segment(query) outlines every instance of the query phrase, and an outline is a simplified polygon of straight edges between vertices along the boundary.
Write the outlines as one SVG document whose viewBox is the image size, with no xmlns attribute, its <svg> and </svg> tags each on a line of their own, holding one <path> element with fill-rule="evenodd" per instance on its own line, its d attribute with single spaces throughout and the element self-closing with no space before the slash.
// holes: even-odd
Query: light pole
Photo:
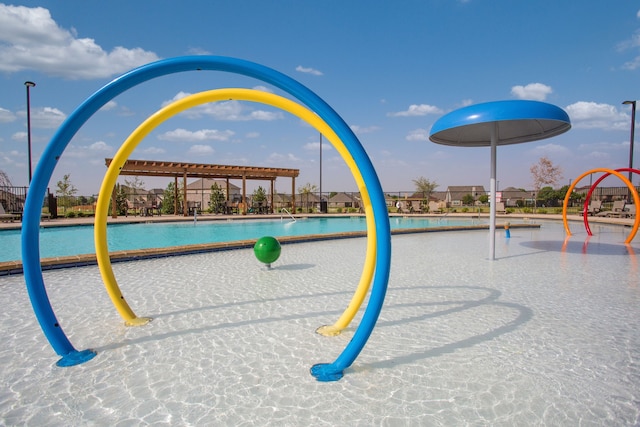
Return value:
<svg viewBox="0 0 640 427">
<path fill-rule="evenodd" d="M 32 165 L 31 142 L 31 135 L 30 112 L 30 88 L 37 85 L 31 81 L 27 81 L 24 83 L 26 87 L 27 105 L 27 128 L 28 150 L 28 160 L 29 166 L 28 164 L 29 179 L 28 181 L 30 186 L 32 175 Z"/>
<path fill-rule="evenodd" d="M 633 168 L 634 141 L 635 123 L 636 101 L 630 101 L 628 100 L 623 102 L 624 105 L 632 105 L 631 121 L 630 142 L 629 167 L 630 169 Z M 632 173 L 633 172 L 629 171 L 628 176 L 629 181 L 632 182 Z"/>
</svg>

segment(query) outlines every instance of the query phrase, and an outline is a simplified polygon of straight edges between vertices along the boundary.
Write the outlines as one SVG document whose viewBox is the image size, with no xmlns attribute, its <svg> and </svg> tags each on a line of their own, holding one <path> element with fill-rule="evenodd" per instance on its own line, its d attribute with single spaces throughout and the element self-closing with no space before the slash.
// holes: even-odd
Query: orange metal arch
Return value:
<svg viewBox="0 0 640 427">
<path fill-rule="evenodd" d="M 568 189 L 563 204 L 563 222 L 565 230 L 568 236 L 571 236 L 571 232 L 568 225 L 567 214 L 568 203 L 572 192 L 575 187 L 580 181 L 581 179 L 590 174 L 600 172 L 607 173 L 615 176 L 621 179 L 627 186 L 629 188 L 634 200 L 635 205 L 640 206 L 640 198 L 636 190 L 628 179 L 618 172 L 614 170 L 605 168 L 596 168 L 586 172 L 575 179 Z M 636 234 L 640 225 L 640 215 L 636 215 L 634 225 L 625 243 L 629 243 L 632 241 Z"/>
</svg>

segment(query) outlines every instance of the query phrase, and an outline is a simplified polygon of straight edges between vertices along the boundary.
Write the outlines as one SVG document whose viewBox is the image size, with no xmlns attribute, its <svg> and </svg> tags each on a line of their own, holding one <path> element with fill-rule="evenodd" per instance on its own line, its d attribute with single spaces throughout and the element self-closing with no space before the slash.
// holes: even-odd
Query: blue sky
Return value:
<svg viewBox="0 0 640 427">
<path fill-rule="evenodd" d="M 469 104 L 508 99 L 534 99 L 558 105 L 567 111 L 574 125 L 570 131 L 553 139 L 498 148 L 498 186 L 532 188 L 531 166 L 544 155 L 563 168 L 563 184 L 594 167 L 618 168 L 628 166 L 631 108 L 621 102 L 640 98 L 640 7 L 636 1 L 496 0 L 321 1 L 201 0 L 184 2 L 112 0 L 108 2 L 67 0 L 0 3 L 0 167 L 15 185 L 27 185 L 26 80 L 37 82 L 31 90 L 31 126 L 34 169 L 55 130 L 75 108 L 101 87 L 134 67 L 160 59 L 195 54 L 230 56 L 260 63 L 286 74 L 308 87 L 331 105 L 354 130 L 371 159 L 386 192 L 415 190 L 414 180 L 422 176 L 439 184 L 439 191 L 450 185 L 489 185 L 490 149 L 439 146 L 427 140 L 432 123 L 448 112 Z M 131 158 L 220 164 L 300 168 L 296 187 L 309 183 L 319 186 L 319 134 L 308 125 L 280 110 L 254 103 L 221 102 L 189 111 L 163 123 L 136 148 Z M 50 187 L 68 173 L 80 194 L 96 194 L 105 174 L 104 157 L 112 157 L 127 137 L 145 119 L 172 100 L 188 94 L 217 88 L 248 87 L 283 94 L 278 90 L 254 79 L 221 72 L 192 72 L 163 77 L 128 90 L 91 118 L 73 138 L 56 167 Z M 357 191 L 356 183 L 340 155 L 324 140 L 322 180 L 323 191 Z M 276 190 L 290 192 L 290 179 L 276 181 Z M 167 182 L 146 178 L 145 187 L 165 187 Z"/>
</svg>

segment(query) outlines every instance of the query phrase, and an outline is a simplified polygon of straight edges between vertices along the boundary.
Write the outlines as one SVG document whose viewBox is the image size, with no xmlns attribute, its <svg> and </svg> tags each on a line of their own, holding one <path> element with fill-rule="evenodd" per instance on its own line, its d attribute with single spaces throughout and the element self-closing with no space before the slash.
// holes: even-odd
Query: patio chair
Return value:
<svg viewBox="0 0 640 427">
<path fill-rule="evenodd" d="M 627 213 L 625 211 L 625 207 L 626 203 L 623 199 L 618 201 L 614 201 L 612 209 L 607 215 L 609 217 L 626 217 Z"/>
<path fill-rule="evenodd" d="M 422 213 L 422 211 L 421 202 L 418 200 L 412 200 L 411 203 L 410 208 L 410 212 L 413 213 Z"/>
<path fill-rule="evenodd" d="M 587 211 L 587 215 L 597 215 L 601 210 L 602 205 L 602 201 L 598 200 L 594 201 L 590 201 Z"/>
<path fill-rule="evenodd" d="M 429 207 L 429 212 L 432 213 L 442 213 L 442 210 L 440 202 L 430 201 L 428 205 Z"/>
<path fill-rule="evenodd" d="M 18 214 L 6 213 L 4 209 L 4 207 L 0 202 L 0 221 L 5 222 L 12 222 L 15 220 L 20 220 L 21 216 Z"/>
<path fill-rule="evenodd" d="M 506 212 L 505 206 L 504 202 L 499 202 L 497 203 L 496 204 L 496 213 L 505 214 Z"/>
</svg>

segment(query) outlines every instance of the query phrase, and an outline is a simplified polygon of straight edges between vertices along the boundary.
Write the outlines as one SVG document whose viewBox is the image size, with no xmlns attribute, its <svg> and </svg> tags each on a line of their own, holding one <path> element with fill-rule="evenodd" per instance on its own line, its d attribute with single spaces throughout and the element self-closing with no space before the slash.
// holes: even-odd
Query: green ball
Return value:
<svg viewBox="0 0 640 427">
<path fill-rule="evenodd" d="M 274 262 L 279 258 L 281 251 L 281 245 L 276 238 L 268 236 L 266 236 L 261 238 L 255 243 L 254 248 L 254 253 L 257 259 L 263 263 L 270 264 Z"/>
</svg>

